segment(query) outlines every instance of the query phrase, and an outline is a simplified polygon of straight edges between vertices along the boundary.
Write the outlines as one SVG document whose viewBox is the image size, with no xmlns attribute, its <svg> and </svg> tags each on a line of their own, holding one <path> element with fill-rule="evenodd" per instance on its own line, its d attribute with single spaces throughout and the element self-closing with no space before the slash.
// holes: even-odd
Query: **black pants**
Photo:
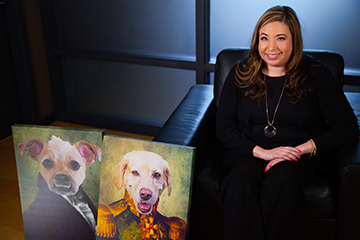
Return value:
<svg viewBox="0 0 360 240">
<path fill-rule="evenodd" d="M 268 162 L 254 157 L 248 157 L 240 155 L 230 150 L 225 155 L 223 161 L 227 173 L 222 183 L 221 188 L 224 216 L 224 225 L 225 239 L 234 240 L 238 239 L 243 240 L 251 239 L 258 240 L 272 240 L 291 239 L 291 224 L 294 216 L 300 208 L 304 192 L 304 185 L 319 174 L 320 170 L 305 156 L 301 159 L 297 161 L 286 161 L 279 163 L 272 167 L 266 173 L 264 170 Z"/>
</svg>

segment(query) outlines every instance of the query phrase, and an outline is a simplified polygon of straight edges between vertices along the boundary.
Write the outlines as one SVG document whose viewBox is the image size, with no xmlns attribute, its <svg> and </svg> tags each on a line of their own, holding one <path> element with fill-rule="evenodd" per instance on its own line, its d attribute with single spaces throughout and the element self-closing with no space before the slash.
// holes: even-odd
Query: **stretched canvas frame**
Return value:
<svg viewBox="0 0 360 240">
<path fill-rule="evenodd" d="M 39 167 L 38 163 L 27 154 L 25 149 L 21 151 L 18 145 L 32 139 L 37 139 L 47 143 L 55 136 L 66 142 L 73 144 L 80 141 L 85 141 L 90 143 L 99 148 L 100 154 L 101 156 L 102 140 L 104 134 L 104 130 L 80 129 L 44 126 L 24 125 L 14 125 L 12 128 L 15 153 L 18 176 L 22 213 L 29 209 L 30 205 L 34 202 L 37 197 L 38 191 L 38 178 L 40 178 Z M 93 204 L 96 211 L 98 204 L 100 176 L 101 164 L 98 157 L 96 157 L 95 162 L 86 166 L 85 177 L 81 185 L 84 190 Z M 50 226 L 48 231 L 53 231 L 52 235 L 57 235 L 50 239 L 65 239 L 70 236 L 70 232 L 57 232 Z M 32 227 L 26 226 L 28 224 L 24 220 L 25 239 L 31 239 L 35 238 L 26 230 Z M 54 206 L 44 206 L 61 212 L 63 208 L 54 202 Z M 43 221 L 49 223 L 54 221 L 54 219 L 42 219 L 40 216 L 40 219 L 34 219 L 34 222 L 39 222 Z M 72 219 L 66 220 L 71 223 Z M 53 225 L 61 225 L 57 223 Z"/>
<path fill-rule="evenodd" d="M 194 158 L 195 148 L 167 144 L 105 135 L 103 143 L 103 149 L 101 173 L 99 201 L 98 234 L 97 239 L 105 239 L 109 238 L 122 239 L 186 239 L 186 233 L 189 215 Z M 168 197 L 168 190 L 169 186 L 165 186 L 157 204 L 153 209 L 157 216 L 163 216 L 162 220 L 157 220 L 154 216 L 144 220 L 143 218 L 151 215 L 143 214 L 136 208 L 137 204 L 133 199 L 133 205 L 128 206 L 129 194 L 125 194 L 126 182 L 123 181 L 120 190 L 116 178 L 124 177 L 126 169 L 120 169 L 116 167 L 130 153 L 140 153 L 145 152 L 144 158 L 148 159 L 145 154 L 149 153 L 159 156 L 167 162 L 171 173 L 171 193 Z M 135 167 L 126 165 L 129 171 L 137 171 L 135 178 L 140 178 L 143 173 Z M 169 230 L 169 226 L 173 224 L 175 228 L 185 228 L 185 232 Z M 151 188 L 152 179 L 147 187 Z M 150 169 L 148 174 L 153 175 Z"/>
</svg>

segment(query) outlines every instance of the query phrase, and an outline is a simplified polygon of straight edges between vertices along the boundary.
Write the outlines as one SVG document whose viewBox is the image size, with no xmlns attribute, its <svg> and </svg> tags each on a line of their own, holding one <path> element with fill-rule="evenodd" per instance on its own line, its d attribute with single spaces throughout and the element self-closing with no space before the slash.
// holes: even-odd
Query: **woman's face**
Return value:
<svg viewBox="0 0 360 240">
<path fill-rule="evenodd" d="M 260 29 L 259 34 L 259 42 L 258 49 L 260 57 L 265 61 L 267 68 L 263 70 L 265 74 L 272 76 L 280 76 L 286 74 L 285 69 L 286 65 L 288 62 L 292 53 L 293 46 L 292 41 L 292 35 L 287 25 L 283 23 L 276 21 L 267 24 Z"/>
</svg>

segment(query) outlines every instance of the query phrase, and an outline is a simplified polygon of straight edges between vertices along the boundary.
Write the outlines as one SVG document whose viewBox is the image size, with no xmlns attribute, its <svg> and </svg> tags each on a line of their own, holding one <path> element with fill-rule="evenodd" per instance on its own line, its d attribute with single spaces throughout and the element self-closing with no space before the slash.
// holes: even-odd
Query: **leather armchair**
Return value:
<svg viewBox="0 0 360 240">
<path fill-rule="evenodd" d="M 220 170 L 221 162 L 219 162 L 223 147 L 215 135 L 215 118 L 220 94 L 226 77 L 231 67 L 247 54 L 247 49 L 227 49 L 218 53 L 214 81 L 214 85 L 196 85 L 191 88 L 188 93 L 164 125 L 153 141 L 196 147 L 195 165 L 194 172 L 189 227 L 189 239 L 223 239 L 221 201 L 220 203 L 219 186 L 223 177 Z M 333 240 L 337 239 L 346 240 L 360 239 L 360 142 L 353 142 L 337 150 L 337 170 L 332 174 L 320 176 L 306 188 L 303 206 L 293 224 L 293 231 L 294 239 L 320 239 Z M 323 61 L 331 70 L 342 85 L 343 83 L 344 60 L 340 54 L 326 51 L 309 50 L 304 52 Z M 360 93 L 351 93 L 348 98 L 358 118 L 360 117 Z"/>
</svg>

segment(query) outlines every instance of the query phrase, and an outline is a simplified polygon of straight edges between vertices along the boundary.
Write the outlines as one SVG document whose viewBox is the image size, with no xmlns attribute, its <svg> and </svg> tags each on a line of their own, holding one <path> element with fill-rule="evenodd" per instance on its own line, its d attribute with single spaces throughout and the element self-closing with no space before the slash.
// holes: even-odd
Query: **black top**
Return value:
<svg viewBox="0 0 360 240">
<path fill-rule="evenodd" d="M 244 96 L 244 92 L 250 88 L 240 88 L 235 83 L 235 72 L 236 64 L 230 71 L 224 84 L 220 99 L 217 117 L 217 136 L 222 143 L 227 147 L 241 154 L 251 156 L 253 148 L 257 145 L 266 149 L 282 146 L 295 146 L 303 143 L 312 138 L 317 146 L 317 152 L 320 153 L 345 143 L 350 140 L 359 138 L 359 128 L 356 117 L 339 84 L 328 68 L 322 63 L 317 60 L 307 80 L 310 87 L 311 85 L 311 91 L 307 92 L 304 99 L 295 104 L 293 103 L 296 99 L 289 97 L 285 92 L 280 103 L 275 119 L 274 125 L 277 129 L 277 135 L 272 138 L 267 138 L 263 132 L 264 128 L 267 124 L 264 99 L 259 100 Z M 268 94 L 269 117 L 271 122 L 273 118 L 273 114 L 284 83 L 285 77 L 266 77 L 270 87 Z M 309 58 L 304 58 L 308 61 L 315 61 L 315 59 Z"/>
<path fill-rule="evenodd" d="M 250 130 L 249 134 L 249 138 L 263 147 L 268 148 L 276 147 L 278 145 L 286 146 L 290 145 L 294 147 L 297 143 L 296 138 L 296 132 L 300 122 L 302 121 L 306 107 L 303 101 L 295 103 L 296 99 L 288 96 L 287 94 L 283 94 L 277 111 L 275 116 L 275 120 L 273 126 L 278 130 L 275 136 L 271 138 L 265 136 L 264 129 L 268 124 L 267 120 L 265 99 L 257 100 L 252 104 L 250 113 L 249 126 Z M 269 113 L 269 122 L 271 123 L 274 117 L 275 108 L 278 103 L 285 80 L 288 81 L 285 76 L 281 77 L 266 77 L 266 81 L 268 82 L 269 86 L 268 96 L 267 97 Z"/>
</svg>

